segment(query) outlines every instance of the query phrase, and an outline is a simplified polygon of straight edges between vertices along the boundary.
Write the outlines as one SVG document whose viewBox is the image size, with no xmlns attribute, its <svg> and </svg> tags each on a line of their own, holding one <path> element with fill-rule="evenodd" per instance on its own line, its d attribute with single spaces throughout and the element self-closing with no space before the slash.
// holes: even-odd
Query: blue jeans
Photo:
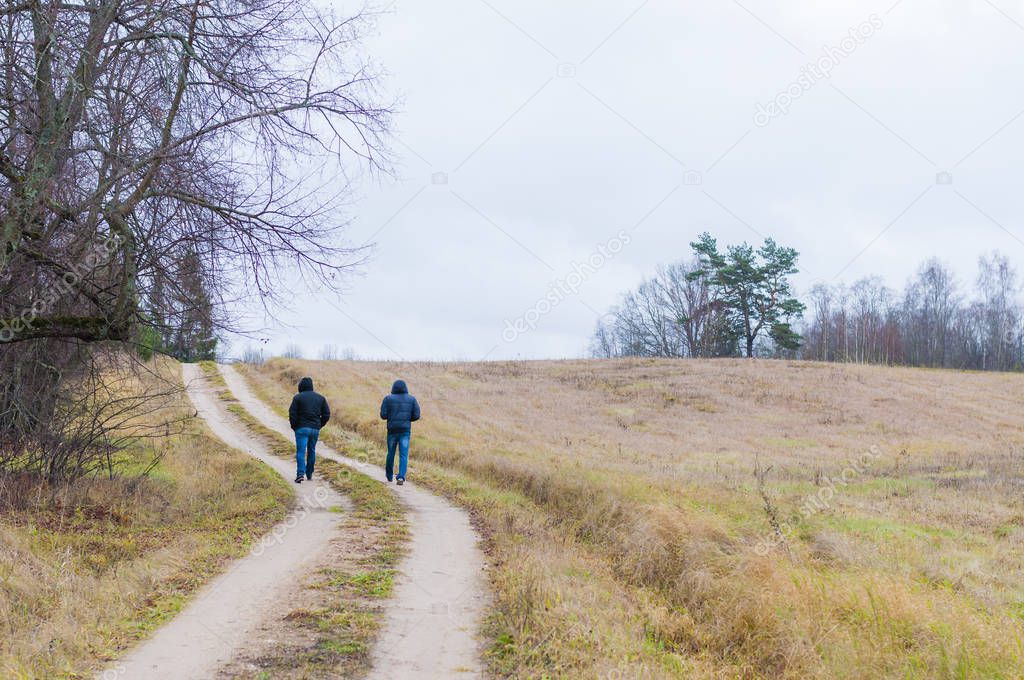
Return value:
<svg viewBox="0 0 1024 680">
<path fill-rule="evenodd" d="M 297 477 L 307 476 L 311 477 L 314 471 L 315 459 L 315 447 L 318 440 L 319 433 L 319 429 L 304 427 L 295 430 L 296 446 Z"/>
<path fill-rule="evenodd" d="M 387 479 L 390 481 L 393 475 L 394 462 L 396 447 L 399 449 L 399 465 L 398 478 L 405 479 L 407 470 L 409 449 L 411 433 L 407 433 L 393 434 L 389 433 L 387 437 L 387 448 L 388 450 L 385 470 Z"/>
</svg>

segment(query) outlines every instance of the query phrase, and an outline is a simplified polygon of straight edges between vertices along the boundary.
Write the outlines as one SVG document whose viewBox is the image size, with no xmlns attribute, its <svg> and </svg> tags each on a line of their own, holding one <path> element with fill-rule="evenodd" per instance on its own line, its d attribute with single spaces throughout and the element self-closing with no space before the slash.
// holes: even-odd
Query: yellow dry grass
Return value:
<svg viewBox="0 0 1024 680">
<path fill-rule="evenodd" d="M 495 674 L 518 677 L 859 678 L 1024 678 L 1024 376 L 772 361 L 673 361 L 649 360 L 410 364 L 276 360 L 248 374 L 265 396 L 284 406 L 298 378 L 309 373 L 331 401 L 337 424 L 380 440 L 379 400 L 396 377 L 405 378 L 423 406 L 424 419 L 414 429 L 410 474 L 473 509 L 489 536 L 496 603 L 488 624 L 489 662 Z M 768 471 L 762 495 L 754 475 L 755 456 Z"/>
<path fill-rule="evenodd" d="M 90 678 L 97 667 L 177 613 L 191 594 L 284 515 L 294 496 L 288 484 L 269 468 L 213 438 L 199 422 L 192 422 L 180 433 L 159 439 L 138 441 L 126 453 L 127 462 L 119 477 L 84 479 L 72 486 L 55 490 L 31 479 L 7 478 L 3 483 L 18 485 L 19 508 L 0 509 L 0 678 Z M 184 393 L 166 407 L 173 414 L 192 412 Z M 153 366 L 172 380 L 177 379 L 178 364 L 160 361 Z M 156 455 L 163 457 L 144 480 L 137 476 Z M 162 422 L 167 411 L 148 415 L 155 422 Z"/>
</svg>

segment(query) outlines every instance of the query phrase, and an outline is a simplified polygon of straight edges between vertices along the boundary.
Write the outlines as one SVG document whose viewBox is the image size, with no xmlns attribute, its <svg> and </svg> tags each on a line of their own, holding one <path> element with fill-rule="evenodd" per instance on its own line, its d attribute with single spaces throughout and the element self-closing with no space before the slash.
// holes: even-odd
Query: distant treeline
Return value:
<svg viewBox="0 0 1024 680">
<path fill-rule="evenodd" d="M 974 285 L 961 285 L 949 268 L 934 258 L 924 263 L 901 293 L 887 287 L 879 277 L 864 278 L 851 285 L 819 285 L 812 287 L 800 356 L 808 359 L 987 370 L 1021 370 L 1024 366 L 1024 333 L 1017 272 L 1004 255 L 994 253 L 979 259 Z"/>
<path fill-rule="evenodd" d="M 786 300 L 788 281 L 780 287 L 780 280 L 796 272 L 795 254 L 786 273 L 771 269 L 763 258 L 728 258 L 741 248 L 740 254 L 763 253 L 744 246 L 730 248 L 717 267 L 709 265 L 707 237 L 694 244 L 696 257 L 659 268 L 655 275 L 630 292 L 598 324 L 591 344 L 594 357 L 704 357 L 763 356 L 829 361 L 990 370 L 1024 370 L 1024 312 L 1018 295 L 1021 288 L 1017 273 L 1008 258 L 996 252 L 979 258 L 976 277 L 967 285 L 960 283 L 949 268 L 935 258 L 923 263 L 902 291 L 893 290 L 875 275 L 851 284 L 816 284 L 799 304 L 787 303 L 784 309 L 764 320 L 764 331 L 751 339 L 744 331 L 757 316 L 758 304 L 737 305 L 738 293 L 777 302 Z M 735 286 L 736 277 L 746 280 L 748 291 Z M 773 283 L 767 290 L 758 281 L 766 278 Z"/>
</svg>

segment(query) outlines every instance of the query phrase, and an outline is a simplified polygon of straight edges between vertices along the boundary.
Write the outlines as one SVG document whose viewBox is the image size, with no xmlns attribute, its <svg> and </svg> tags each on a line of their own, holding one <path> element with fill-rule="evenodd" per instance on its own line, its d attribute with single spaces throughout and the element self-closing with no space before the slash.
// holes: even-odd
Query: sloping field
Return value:
<svg viewBox="0 0 1024 680">
<path fill-rule="evenodd" d="M 411 476 L 471 507 L 489 538 L 496 605 L 487 629 L 491 671 L 516 677 L 915 678 L 1019 678 L 1024 670 L 1024 376 L 785 362 L 632 360 L 462 364 L 414 364 L 277 360 L 247 372 L 263 397 L 283 408 L 301 375 L 312 375 L 337 414 L 331 437 L 344 448 L 343 426 L 380 440 L 379 403 L 394 377 L 404 377 L 422 404 L 424 417 L 414 428 Z"/>
</svg>

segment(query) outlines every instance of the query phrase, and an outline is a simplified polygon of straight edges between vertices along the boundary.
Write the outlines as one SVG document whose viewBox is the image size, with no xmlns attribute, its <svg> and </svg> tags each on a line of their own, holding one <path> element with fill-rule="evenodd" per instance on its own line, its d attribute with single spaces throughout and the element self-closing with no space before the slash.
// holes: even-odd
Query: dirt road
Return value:
<svg viewBox="0 0 1024 680">
<path fill-rule="evenodd" d="M 267 622 L 279 618 L 295 596 L 296 576 L 324 559 L 327 543 L 345 540 L 338 530 L 342 515 L 329 509 L 351 507 L 348 501 L 324 482 L 316 480 L 295 486 L 299 501 L 297 509 L 256 546 L 253 551 L 203 588 L 179 615 L 97 677 L 124 680 L 196 679 L 217 677 L 218 671 L 245 652 Z M 384 623 L 374 651 L 371 678 L 402 680 L 480 677 L 482 670 L 478 633 L 486 604 L 483 555 L 466 513 L 410 482 L 401 488 L 392 487 L 406 504 L 411 535 L 406 556 L 400 566 L 393 597 L 386 605 Z M 233 416 L 206 381 L 197 365 L 183 365 L 183 374 L 191 400 L 214 434 L 228 445 L 255 456 L 292 481 L 295 466 L 276 457 Z M 244 408 L 269 427 L 291 437 L 289 425 L 255 396 L 241 376 L 229 367 L 220 367 L 227 384 Z M 381 467 L 346 458 L 321 443 L 317 455 L 335 459 L 383 481 Z"/>
<path fill-rule="evenodd" d="M 382 631 L 374 652 L 373 669 L 368 677 L 394 680 L 472 678 L 482 674 L 478 633 L 487 601 L 483 556 L 467 513 L 411 482 L 393 488 L 407 505 L 411 536 L 406 557 L 400 566 L 394 596 L 388 603 Z M 232 393 L 250 413 L 269 427 L 291 438 L 288 422 L 273 411 L 254 394 L 240 374 L 228 365 L 220 369 Z M 335 459 L 385 483 L 382 465 L 373 465 L 345 457 L 321 443 L 317 455 Z"/>
<path fill-rule="evenodd" d="M 292 585 L 308 565 L 314 563 L 337 532 L 340 514 L 329 510 L 333 507 L 349 508 L 349 502 L 324 482 L 295 485 L 299 503 L 295 511 L 226 572 L 205 586 L 182 612 L 99 677 L 123 680 L 196 679 L 214 677 L 218 668 L 244 648 L 259 624 L 286 608 L 292 595 Z M 227 444 L 258 458 L 290 480 L 294 477 L 294 467 L 270 454 L 262 443 L 247 433 L 243 425 L 228 412 L 211 387 L 203 380 L 198 366 L 186 363 L 182 368 L 189 395 L 200 416 L 205 419 L 213 433 Z"/>
</svg>

